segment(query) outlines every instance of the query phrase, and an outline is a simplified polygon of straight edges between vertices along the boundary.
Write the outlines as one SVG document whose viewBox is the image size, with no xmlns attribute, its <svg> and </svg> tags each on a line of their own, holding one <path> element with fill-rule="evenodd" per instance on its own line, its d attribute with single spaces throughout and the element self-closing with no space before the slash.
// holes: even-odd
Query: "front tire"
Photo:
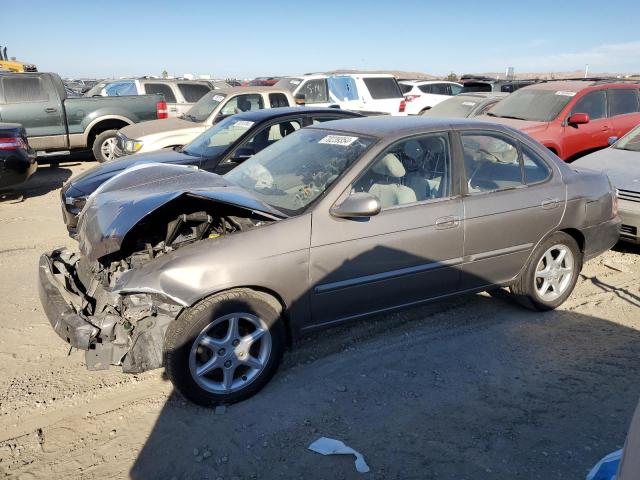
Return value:
<svg viewBox="0 0 640 480">
<path fill-rule="evenodd" d="M 512 293 L 527 307 L 540 311 L 545 311 L 554 309 L 561 305 L 572 293 L 582 267 L 582 255 L 574 238 L 563 232 L 556 232 L 536 248 L 520 277 L 510 288 Z"/>
<path fill-rule="evenodd" d="M 249 398 L 260 390 L 270 379 L 278 368 L 286 345 L 284 328 L 279 302 L 267 294 L 248 289 L 238 289 L 209 297 L 183 312 L 178 319 L 171 323 L 166 331 L 164 360 L 166 372 L 175 387 L 184 397 L 201 406 L 211 407 L 221 404 L 230 404 Z"/>
<path fill-rule="evenodd" d="M 116 157 L 113 152 L 115 147 L 117 130 L 107 130 L 96 136 L 92 148 L 94 157 L 98 162 L 103 163 L 112 159 Z"/>
</svg>

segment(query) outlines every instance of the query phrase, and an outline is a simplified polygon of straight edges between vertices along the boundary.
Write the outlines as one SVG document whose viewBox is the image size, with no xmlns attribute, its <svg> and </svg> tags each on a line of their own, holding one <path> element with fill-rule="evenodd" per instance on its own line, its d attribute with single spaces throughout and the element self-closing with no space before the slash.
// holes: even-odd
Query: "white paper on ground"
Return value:
<svg viewBox="0 0 640 480">
<path fill-rule="evenodd" d="M 356 456 L 355 464 L 356 470 L 361 473 L 366 473 L 370 470 L 364 459 L 363 455 L 350 447 L 346 446 L 342 441 L 325 437 L 321 437 L 309 445 L 308 449 L 323 455 L 346 454 L 352 454 Z"/>
</svg>

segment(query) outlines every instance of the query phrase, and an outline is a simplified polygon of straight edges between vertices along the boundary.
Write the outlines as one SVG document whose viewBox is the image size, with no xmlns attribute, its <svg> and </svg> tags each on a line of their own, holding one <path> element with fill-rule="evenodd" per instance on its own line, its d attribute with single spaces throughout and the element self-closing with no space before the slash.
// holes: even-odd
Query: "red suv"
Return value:
<svg viewBox="0 0 640 480">
<path fill-rule="evenodd" d="M 604 80 L 573 80 L 544 82 L 522 88 L 511 94 L 494 106 L 490 112 L 476 118 L 507 125 L 521 130 L 540 142 L 566 161 L 607 146 L 610 137 L 621 137 L 640 122 L 640 84 L 620 81 Z"/>
</svg>

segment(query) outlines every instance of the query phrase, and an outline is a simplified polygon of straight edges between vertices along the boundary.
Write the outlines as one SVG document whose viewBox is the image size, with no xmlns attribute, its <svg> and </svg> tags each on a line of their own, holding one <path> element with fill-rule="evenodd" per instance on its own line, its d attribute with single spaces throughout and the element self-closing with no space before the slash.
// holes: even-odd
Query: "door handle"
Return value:
<svg viewBox="0 0 640 480">
<path fill-rule="evenodd" d="M 52 107 L 47 107 L 46 109 L 45 107 L 45 112 L 50 114 L 54 114 L 57 113 L 57 109 Z"/>
<path fill-rule="evenodd" d="M 558 207 L 560 203 L 559 199 L 555 198 L 549 198 L 543 201 L 542 200 L 541 207 L 544 209 L 553 209 Z"/>
<path fill-rule="evenodd" d="M 169 111 L 176 112 L 177 110 L 177 108 L 169 108 Z"/>
<path fill-rule="evenodd" d="M 436 219 L 435 224 L 435 229 L 443 229 L 454 228 L 458 226 L 460 222 L 460 218 L 456 216 L 447 216 Z"/>
</svg>

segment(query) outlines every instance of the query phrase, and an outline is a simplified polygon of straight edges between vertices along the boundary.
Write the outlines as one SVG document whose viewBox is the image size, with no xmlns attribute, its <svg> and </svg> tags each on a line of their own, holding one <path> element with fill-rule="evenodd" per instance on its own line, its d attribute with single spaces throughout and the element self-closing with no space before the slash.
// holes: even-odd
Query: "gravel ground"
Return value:
<svg viewBox="0 0 640 480">
<path fill-rule="evenodd" d="M 38 255 L 57 246 L 74 247 L 61 221 L 58 188 L 70 176 L 92 166 L 88 163 L 62 163 L 58 168 L 42 167 L 23 190 L 24 201 L 10 198 L 0 202 L 0 310 L 3 314 L 0 341 L 0 475 L 11 478 L 260 479 L 278 478 L 483 479 L 580 479 L 599 458 L 622 445 L 631 415 L 640 395 L 640 249 L 621 245 L 586 265 L 572 298 L 557 311 L 540 314 L 521 309 L 505 291 L 473 295 L 355 323 L 308 337 L 287 355 L 279 373 L 257 397 L 215 412 L 193 406 L 174 393 L 160 370 L 134 376 L 117 371 L 86 372 L 82 352 L 70 351 L 51 329 L 39 303 L 36 285 Z M 352 457 L 323 457 L 305 448 L 320 436 L 337 438 L 363 453 L 372 471 L 366 475 L 356 473 Z"/>
</svg>

